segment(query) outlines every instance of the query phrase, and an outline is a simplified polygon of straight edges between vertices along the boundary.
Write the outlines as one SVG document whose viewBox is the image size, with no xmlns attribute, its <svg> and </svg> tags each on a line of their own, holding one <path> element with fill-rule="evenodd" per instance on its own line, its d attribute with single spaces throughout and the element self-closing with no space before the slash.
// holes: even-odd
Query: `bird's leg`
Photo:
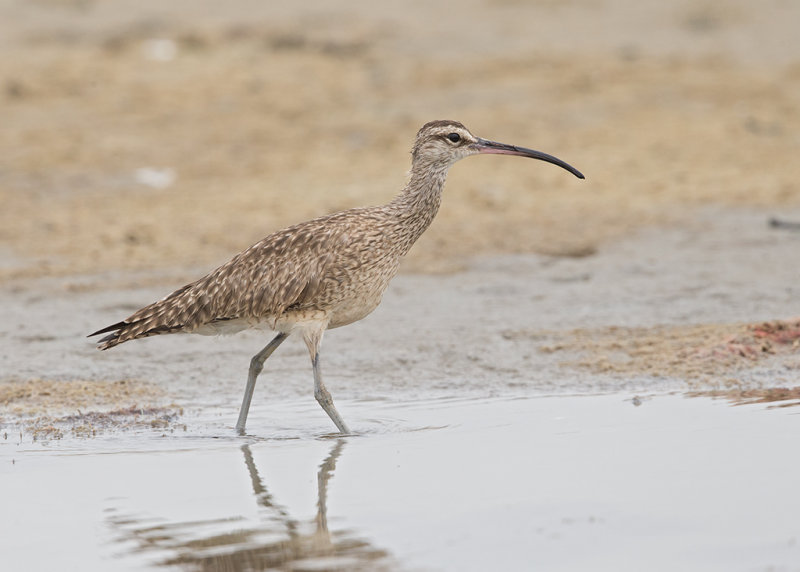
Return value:
<svg viewBox="0 0 800 572">
<path fill-rule="evenodd" d="M 337 427 L 341 433 L 346 434 L 350 432 L 335 407 L 330 393 L 325 386 L 322 380 L 321 374 L 319 350 L 321 343 L 323 329 L 311 332 L 307 332 L 304 337 L 306 343 L 308 347 L 312 363 L 314 379 L 314 394 L 315 398 Z"/>
<path fill-rule="evenodd" d="M 246 422 L 256 382 L 256 378 L 262 370 L 265 361 L 283 341 L 290 335 L 286 333 L 279 333 L 259 352 L 252 358 L 250 365 L 247 383 L 237 423 L 236 424 L 236 430 L 239 435 L 244 435 Z"/>
<path fill-rule="evenodd" d="M 322 381 L 319 360 L 319 353 L 317 352 L 312 358 L 315 386 L 314 392 L 315 398 L 337 427 L 341 433 L 346 434 L 350 432 L 335 407 L 330 393 L 327 389 Z"/>
</svg>

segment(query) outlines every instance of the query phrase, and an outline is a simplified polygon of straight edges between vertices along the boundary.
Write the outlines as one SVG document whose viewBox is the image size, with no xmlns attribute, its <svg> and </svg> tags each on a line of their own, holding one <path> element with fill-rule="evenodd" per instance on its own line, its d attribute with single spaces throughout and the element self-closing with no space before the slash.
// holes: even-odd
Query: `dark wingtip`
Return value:
<svg viewBox="0 0 800 572">
<path fill-rule="evenodd" d="M 93 337 L 101 334 L 110 332 L 114 332 L 123 328 L 126 324 L 126 322 L 122 321 L 109 326 L 108 326 L 90 334 L 86 337 Z M 103 340 L 100 340 L 101 343 Z"/>
<path fill-rule="evenodd" d="M 119 344 L 119 332 L 115 332 L 98 340 L 98 349 L 103 351 L 115 346 Z"/>
</svg>

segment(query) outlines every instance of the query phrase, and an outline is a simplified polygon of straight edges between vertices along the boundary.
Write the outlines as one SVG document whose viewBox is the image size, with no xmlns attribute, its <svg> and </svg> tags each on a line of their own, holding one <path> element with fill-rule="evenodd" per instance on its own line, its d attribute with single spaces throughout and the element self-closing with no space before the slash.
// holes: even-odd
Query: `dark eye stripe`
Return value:
<svg viewBox="0 0 800 572">
<path fill-rule="evenodd" d="M 461 139 L 460 135 L 457 133 L 451 133 L 447 135 L 447 137 L 451 142 L 456 143 L 460 141 Z"/>
</svg>

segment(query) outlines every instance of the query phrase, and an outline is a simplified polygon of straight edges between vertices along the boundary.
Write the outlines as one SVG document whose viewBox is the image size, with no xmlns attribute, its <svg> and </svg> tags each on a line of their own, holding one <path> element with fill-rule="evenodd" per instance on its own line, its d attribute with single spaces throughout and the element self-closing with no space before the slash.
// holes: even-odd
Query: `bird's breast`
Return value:
<svg viewBox="0 0 800 572">
<path fill-rule="evenodd" d="M 397 270 L 399 260 L 395 260 L 373 266 L 369 265 L 355 269 L 343 276 L 338 276 L 330 281 L 328 290 L 329 296 L 322 295 L 327 298 L 325 305 L 330 318 L 329 328 L 333 328 L 346 325 L 362 319 L 375 310 L 380 303 L 383 295 Z"/>
</svg>

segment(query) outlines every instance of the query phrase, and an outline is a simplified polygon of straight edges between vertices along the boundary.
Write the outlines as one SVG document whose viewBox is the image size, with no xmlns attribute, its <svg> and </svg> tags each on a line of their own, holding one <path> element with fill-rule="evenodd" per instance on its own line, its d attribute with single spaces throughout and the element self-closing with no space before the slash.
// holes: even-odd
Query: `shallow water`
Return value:
<svg viewBox="0 0 800 572">
<path fill-rule="evenodd" d="M 796 493 L 800 464 L 795 453 L 800 417 L 796 408 L 767 408 L 763 405 L 732 406 L 721 400 L 662 395 L 639 401 L 619 395 L 469 400 L 428 400 L 406 403 L 341 401 L 339 408 L 358 433 L 345 439 L 329 436 L 324 418 L 313 402 L 283 402 L 253 410 L 249 432 L 277 438 L 233 437 L 228 418 L 188 419 L 189 430 L 162 437 L 158 432 L 113 433 L 92 439 L 70 439 L 41 443 L 9 435 L 0 448 L 4 517 L 0 522 L 0 553 L 6 570 L 274 569 L 309 570 L 781 570 L 800 570 L 800 498 Z"/>
</svg>

